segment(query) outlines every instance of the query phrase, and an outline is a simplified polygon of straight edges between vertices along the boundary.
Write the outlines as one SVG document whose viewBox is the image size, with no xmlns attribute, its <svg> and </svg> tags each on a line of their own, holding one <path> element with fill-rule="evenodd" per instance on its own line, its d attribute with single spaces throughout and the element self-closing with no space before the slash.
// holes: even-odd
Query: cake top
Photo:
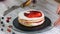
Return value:
<svg viewBox="0 0 60 34">
<path fill-rule="evenodd" d="M 40 19 L 40 18 L 44 17 L 43 11 L 42 13 L 40 10 L 28 10 L 26 11 L 20 12 L 18 16 L 20 19 L 31 20 Z"/>
<path fill-rule="evenodd" d="M 42 16 L 42 13 L 38 11 L 28 11 L 24 13 L 24 17 L 25 16 L 29 18 L 37 18 Z"/>
</svg>

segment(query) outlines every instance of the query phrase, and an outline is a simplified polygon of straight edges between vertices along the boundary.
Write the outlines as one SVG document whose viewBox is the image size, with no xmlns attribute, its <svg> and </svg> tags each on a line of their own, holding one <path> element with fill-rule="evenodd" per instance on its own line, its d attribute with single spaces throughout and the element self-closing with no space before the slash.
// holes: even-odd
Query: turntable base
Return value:
<svg viewBox="0 0 60 34">
<path fill-rule="evenodd" d="M 20 30 L 25 31 L 36 31 L 41 30 L 49 26 L 51 26 L 51 20 L 47 17 L 45 17 L 45 22 L 42 24 L 38 26 L 28 27 L 23 25 L 18 22 L 18 18 L 15 18 L 13 22 L 14 27 Z"/>
</svg>

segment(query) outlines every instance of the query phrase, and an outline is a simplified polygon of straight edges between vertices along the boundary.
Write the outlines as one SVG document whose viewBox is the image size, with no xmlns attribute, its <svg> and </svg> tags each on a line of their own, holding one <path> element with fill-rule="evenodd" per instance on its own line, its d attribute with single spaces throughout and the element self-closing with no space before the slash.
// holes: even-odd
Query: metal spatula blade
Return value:
<svg viewBox="0 0 60 34">
<path fill-rule="evenodd" d="M 5 11 L 3 15 L 4 16 L 11 12 L 13 11 L 11 10 L 14 10 L 20 7 L 21 6 L 12 6 L 12 7 Z"/>
</svg>

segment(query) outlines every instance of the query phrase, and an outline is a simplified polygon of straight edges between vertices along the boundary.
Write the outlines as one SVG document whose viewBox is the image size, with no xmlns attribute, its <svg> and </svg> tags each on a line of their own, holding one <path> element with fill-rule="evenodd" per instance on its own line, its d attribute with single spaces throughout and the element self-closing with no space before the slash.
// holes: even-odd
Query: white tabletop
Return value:
<svg viewBox="0 0 60 34">
<path fill-rule="evenodd" d="M 60 28 L 59 27 L 55 27 L 48 31 L 42 33 L 33 33 L 33 34 L 52 34 L 53 33 L 53 34 L 60 34 Z M 51 5 L 52 7 L 50 7 L 50 10 L 52 10 L 54 12 L 54 9 L 53 6 L 55 6 L 55 8 L 57 8 L 58 3 L 54 2 L 54 1 L 47 1 L 53 5 Z M 2 8 L 2 9 L 0 9 L 0 15 L 2 13 L 2 15 L 5 10 L 7 10 L 7 8 L 5 6 L 0 6 L 0 8 Z M 10 33 L 2 32 L 2 31 L 0 31 L 0 34 L 10 34 Z M 46 5 L 44 3 L 42 5 L 45 5 L 46 8 L 47 6 L 49 7 L 50 6 L 49 4 Z M 32 34 L 32 33 L 21 33 L 21 34 Z M 0 3 L 0 5 L 2 5 L 3 3 Z M 17 33 L 20 34 L 19 32 L 15 32 Z M 6 9 L 3 8 L 5 7 Z M 13 5 L 11 5 L 12 7 Z M 53 9 L 51 9 L 51 8 L 53 8 Z M 55 3 L 56 3 L 56 6 Z M 41 10 L 44 11 L 41 9 Z M 41 0 L 42 1 L 42 0 Z M 42 6 L 41 6 L 42 7 Z M 49 8 L 48 9 L 49 9 Z M 55 11 L 56 11 L 56 10 Z M 3 12 L 2 12 L 3 11 Z M 54 19 L 53 19 L 54 20 Z"/>
</svg>

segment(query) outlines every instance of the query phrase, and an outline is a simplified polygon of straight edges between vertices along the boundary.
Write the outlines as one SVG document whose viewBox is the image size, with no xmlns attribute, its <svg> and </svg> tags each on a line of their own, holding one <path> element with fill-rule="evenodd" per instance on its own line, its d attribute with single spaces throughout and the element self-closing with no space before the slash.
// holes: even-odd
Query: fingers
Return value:
<svg viewBox="0 0 60 34">
<path fill-rule="evenodd" d="M 54 26 L 59 26 L 60 24 L 60 17 L 55 21 Z"/>
<path fill-rule="evenodd" d="M 57 14 L 60 15 L 60 4 L 58 5 Z"/>
</svg>

